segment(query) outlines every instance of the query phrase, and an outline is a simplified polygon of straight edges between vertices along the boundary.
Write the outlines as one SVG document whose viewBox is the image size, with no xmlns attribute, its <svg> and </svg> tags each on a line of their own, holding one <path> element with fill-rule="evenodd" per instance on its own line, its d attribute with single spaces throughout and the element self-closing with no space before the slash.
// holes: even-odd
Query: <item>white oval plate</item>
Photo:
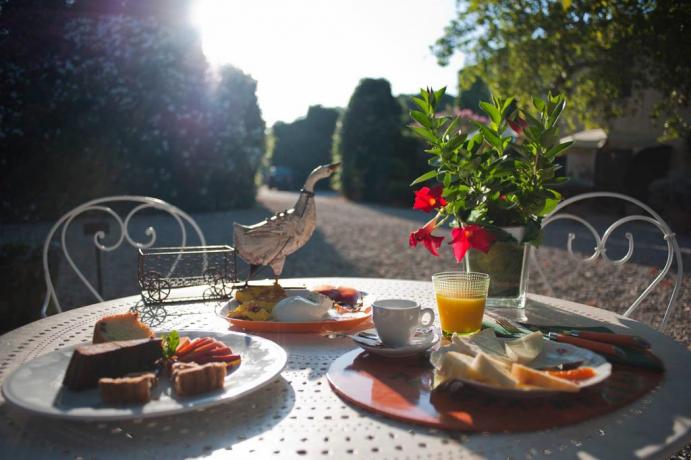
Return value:
<svg viewBox="0 0 691 460">
<path fill-rule="evenodd" d="M 208 336 L 214 337 L 231 347 L 232 351 L 241 355 L 241 364 L 226 376 L 224 388 L 213 392 L 187 397 L 176 397 L 171 388 L 167 376 L 162 376 L 153 391 L 154 399 L 143 405 L 109 406 L 102 403 L 98 388 L 78 392 L 69 390 L 62 386 L 63 377 L 75 346 L 64 348 L 38 357 L 20 366 L 3 381 L 2 392 L 7 401 L 28 411 L 47 416 L 75 420 L 126 420 L 177 414 L 212 406 L 237 399 L 260 388 L 273 380 L 283 369 L 287 361 L 287 355 L 284 349 L 270 340 L 237 332 L 218 333 L 199 331 L 180 331 L 181 335 L 192 338 Z"/>
<path fill-rule="evenodd" d="M 542 353 L 528 366 L 534 368 L 544 368 L 558 365 L 567 362 L 583 361 L 580 367 L 592 367 L 596 374 L 590 379 L 574 382 L 583 389 L 600 383 L 608 378 L 611 374 L 611 365 L 604 357 L 589 350 L 569 344 L 546 340 Z M 546 389 L 524 389 L 499 387 L 469 379 L 457 379 L 462 383 L 482 390 L 486 392 L 504 396 L 519 397 L 536 397 L 560 394 L 569 394 L 562 391 Z M 510 339 L 498 339 L 504 341 Z"/>
</svg>

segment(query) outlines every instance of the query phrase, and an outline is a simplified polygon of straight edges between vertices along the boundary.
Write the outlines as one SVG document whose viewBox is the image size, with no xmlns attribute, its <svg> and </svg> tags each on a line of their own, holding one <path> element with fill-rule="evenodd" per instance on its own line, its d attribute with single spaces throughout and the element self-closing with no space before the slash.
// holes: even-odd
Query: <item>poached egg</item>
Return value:
<svg viewBox="0 0 691 460">
<path fill-rule="evenodd" d="M 333 301 L 326 296 L 306 290 L 281 300 L 273 308 L 272 313 L 275 320 L 283 322 L 305 322 L 318 321 L 327 316 L 329 309 L 333 307 Z"/>
</svg>

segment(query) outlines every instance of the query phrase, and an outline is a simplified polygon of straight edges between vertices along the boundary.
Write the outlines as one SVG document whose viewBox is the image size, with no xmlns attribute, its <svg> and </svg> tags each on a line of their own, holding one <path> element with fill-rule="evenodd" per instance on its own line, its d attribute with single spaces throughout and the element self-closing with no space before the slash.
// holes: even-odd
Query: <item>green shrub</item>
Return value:
<svg viewBox="0 0 691 460">
<path fill-rule="evenodd" d="M 21 326 L 40 318 L 40 307 L 44 297 L 45 289 L 42 266 L 42 248 L 34 248 L 21 244 L 5 244 L 0 247 L 0 277 L 3 281 L 0 285 L 0 334 Z M 48 252 L 51 259 L 55 257 L 54 253 Z"/>
<path fill-rule="evenodd" d="M 317 106 L 311 106 L 308 110 L 306 117 L 297 120 L 292 123 L 277 122 L 272 128 L 273 142 L 270 163 L 275 166 L 284 166 L 290 168 L 298 185 L 301 185 L 311 171 L 318 165 L 325 164 L 331 162 L 333 134 L 339 114 L 339 110 Z M 328 187 L 328 181 L 323 181 L 317 184 L 322 187 Z"/>
<path fill-rule="evenodd" d="M 3 77 L 3 89 L 0 93 L 0 145 L 3 179 L 0 183 L 0 218 L 3 222 L 54 219 L 79 203 L 105 195 L 128 194 L 151 195 L 173 203 L 191 212 L 253 205 L 255 193 L 253 178 L 264 150 L 264 125 L 255 94 L 256 82 L 239 70 L 228 66 L 212 72 L 203 56 L 199 34 L 185 21 L 170 21 L 161 15 L 154 18 L 128 10 L 138 6 L 132 2 L 108 6 L 123 9 L 111 14 L 94 14 L 88 8 L 99 8 L 98 2 L 49 2 L 45 5 L 34 0 L 3 4 L 0 19 L 5 32 L 0 49 L 0 73 Z M 171 17 L 180 12 L 171 7 Z"/>
<path fill-rule="evenodd" d="M 401 142 L 401 106 L 392 95 L 389 82 L 383 79 L 363 79 L 356 88 L 338 127 L 337 139 L 334 143 L 334 158 L 343 163 L 335 182 L 346 197 L 358 201 L 388 202 L 391 197 L 390 185 L 395 173 L 395 162 Z"/>
</svg>

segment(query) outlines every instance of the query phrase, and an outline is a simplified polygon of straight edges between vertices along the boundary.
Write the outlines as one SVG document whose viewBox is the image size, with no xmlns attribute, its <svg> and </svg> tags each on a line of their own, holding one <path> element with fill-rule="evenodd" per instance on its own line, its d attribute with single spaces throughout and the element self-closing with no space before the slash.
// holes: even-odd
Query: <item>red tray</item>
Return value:
<svg viewBox="0 0 691 460">
<path fill-rule="evenodd" d="M 427 359 L 423 357 L 404 359 L 387 359 L 356 349 L 343 355 L 331 364 L 327 376 L 334 391 L 345 401 L 378 414 L 402 421 L 444 429 L 477 432 L 509 432 L 532 431 L 573 424 L 611 412 L 639 398 L 650 391 L 662 381 L 664 373 L 644 370 L 628 366 L 615 365 L 611 376 L 603 383 L 574 394 L 559 395 L 542 398 L 512 398 L 488 394 L 466 386 L 454 391 L 443 390 L 431 391 L 433 370 Z"/>
</svg>

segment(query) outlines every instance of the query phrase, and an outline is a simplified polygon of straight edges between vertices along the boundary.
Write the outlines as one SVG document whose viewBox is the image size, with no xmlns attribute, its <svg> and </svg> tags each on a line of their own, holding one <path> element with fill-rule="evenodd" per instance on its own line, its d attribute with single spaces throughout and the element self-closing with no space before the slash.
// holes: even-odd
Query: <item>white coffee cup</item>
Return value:
<svg viewBox="0 0 691 460">
<path fill-rule="evenodd" d="M 431 308 L 423 308 L 416 302 L 410 300 L 400 299 L 384 299 L 373 302 L 373 319 L 376 330 L 382 343 L 388 346 L 397 347 L 409 345 L 416 330 L 419 326 L 428 327 L 434 322 L 435 314 Z M 426 313 L 430 318 L 426 321 L 422 320 Z"/>
</svg>

